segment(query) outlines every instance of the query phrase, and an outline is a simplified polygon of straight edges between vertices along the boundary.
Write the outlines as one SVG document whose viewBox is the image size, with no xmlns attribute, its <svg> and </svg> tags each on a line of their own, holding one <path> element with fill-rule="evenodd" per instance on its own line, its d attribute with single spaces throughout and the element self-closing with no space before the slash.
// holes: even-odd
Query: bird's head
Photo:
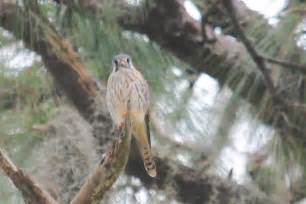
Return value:
<svg viewBox="0 0 306 204">
<path fill-rule="evenodd" d="M 117 71 L 121 69 L 132 69 L 133 67 L 131 57 L 129 55 L 121 53 L 121 54 L 116 55 L 113 59 L 112 61 L 113 71 Z"/>
</svg>

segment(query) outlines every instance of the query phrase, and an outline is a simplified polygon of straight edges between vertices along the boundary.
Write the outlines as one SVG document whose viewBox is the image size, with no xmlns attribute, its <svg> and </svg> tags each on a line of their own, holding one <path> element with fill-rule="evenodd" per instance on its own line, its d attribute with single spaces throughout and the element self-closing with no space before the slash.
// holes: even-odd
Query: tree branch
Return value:
<svg viewBox="0 0 306 204">
<path fill-rule="evenodd" d="M 40 16 L 32 10 L 23 10 L 15 5 L 6 3 L 0 2 L 0 25 L 7 30 L 12 32 L 16 37 L 23 40 L 26 46 L 42 56 L 43 61 L 47 68 L 64 90 L 65 92 L 84 117 L 88 119 L 93 115 L 93 111 L 92 107 L 94 104 L 94 100 L 98 94 L 96 86 L 97 84 L 90 75 L 81 62 L 79 56 L 74 51 L 70 44 L 60 36 L 46 18 Z M 91 96 L 88 98 L 83 98 L 84 95 Z M 67 81 L 67 76 L 70 76 L 69 81 Z"/>
<path fill-rule="evenodd" d="M 203 0 L 201 1 L 195 1 L 196 6 L 199 8 L 200 12 L 202 12 L 204 17 L 208 17 L 210 22 L 213 27 L 220 27 L 224 33 L 232 36 L 236 36 L 237 34 L 235 29 L 232 29 L 232 25 L 228 19 L 225 14 L 225 10 L 223 6 L 219 0 Z M 243 1 L 239 0 L 231 0 L 234 7 L 236 11 L 236 15 L 239 23 L 243 28 L 260 24 L 263 29 L 265 30 L 274 29 L 267 21 L 264 16 L 253 10 L 247 7 L 247 6 Z"/>
<path fill-rule="evenodd" d="M 268 69 L 266 65 L 265 60 L 275 63 L 282 64 L 283 66 L 289 64 L 292 68 L 293 64 L 282 61 L 283 62 L 269 58 L 265 58 L 261 55 L 260 55 L 252 44 L 252 42 L 248 39 L 240 25 L 235 14 L 235 11 L 233 6 L 231 0 L 222 0 L 222 1 L 224 5 L 227 10 L 234 27 L 237 31 L 238 36 L 246 48 L 248 52 L 251 56 L 256 65 L 257 65 L 256 68 L 259 69 L 263 76 L 266 85 L 276 103 L 282 103 L 280 104 L 284 106 L 290 111 L 288 112 L 293 111 L 297 109 L 297 110 L 301 112 L 299 113 L 306 114 L 306 106 L 303 104 L 301 104 L 297 101 L 289 101 L 284 98 L 285 97 L 280 95 L 280 91 L 274 86 L 272 78 Z"/>
<path fill-rule="evenodd" d="M 268 62 L 274 64 L 279 65 L 285 68 L 287 68 L 293 71 L 298 71 L 304 74 L 306 74 L 306 65 L 302 64 L 298 64 L 282 60 L 269 57 L 265 56 L 262 56 L 262 58 L 263 58 Z"/>
<path fill-rule="evenodd" d="M 37 182 L 33 180 L 30 176 L 23 172 L 22 170 L 15 166 L 5 153 L 4 153 L 2 149 L 0 149 L 0 169 L 2 169 L 7 176 L 11 179 L 15 186 L 19 189 L 23 196 L 25 203 L 38 204 L 54 204 L 58 203 L 50 196 L 50 194 L 43 190 Z"/>
<path fill-rule="evenodd" d="M 125 126 L 125 130 L 121 138 L 114 142 L 111 148 L 98 166 L 92 174 L 88 177 L 78 193 L 71 202 L 71 204 L 80 204 L 97 203 L 102 200 L 104 195 L 118 178 L 125 167 L 127 163 L 130 150 L 131 138 L 131 131 L 130 133 L 131 128 L 128 120 Z"/>
<path fill-rule="evenodd" d="M 266 85 L 269 90 L 271 95 L 275 98 L 279 99 L 278 93 L 274 85 L 268 69 L 266 66 L 265 62 L 261 55 L 258 54 L 251 41 L 247 38 L 242 29 L 239 23 L 235 14 L 235 11 L 232 4 L 231 0 L 222 0 L 223 4 L 227 10 L 230 18 L 233 24 L 238 36 L 246 48 L 248 52 L 251 56 L 254 62 L 256 63 L 257 67 L 263 75 L 264 81 Z"/>
</svg>

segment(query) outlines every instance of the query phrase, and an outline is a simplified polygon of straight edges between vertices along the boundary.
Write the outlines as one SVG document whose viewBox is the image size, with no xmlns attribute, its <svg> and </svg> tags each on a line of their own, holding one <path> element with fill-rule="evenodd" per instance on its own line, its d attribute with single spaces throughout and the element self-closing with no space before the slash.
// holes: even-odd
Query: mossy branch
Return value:
<svg viewBox="0 0 306 204">
<path fill-rule="evenodd" d="M 131 140 L 131 128 L 129 120 L 126 121 L 125 130 L 121 133 L 119 133 L 119 139 L 115 141 L 98 166 L 92 174 L 88 177 L 78 193 L 71 202 L 71 204 L 86 204 L 91 203 L 89 204 L 99 203 L 99 202 L 117 179 L 123 171 L 127 163 L 129 156 Z"/>
</svg>

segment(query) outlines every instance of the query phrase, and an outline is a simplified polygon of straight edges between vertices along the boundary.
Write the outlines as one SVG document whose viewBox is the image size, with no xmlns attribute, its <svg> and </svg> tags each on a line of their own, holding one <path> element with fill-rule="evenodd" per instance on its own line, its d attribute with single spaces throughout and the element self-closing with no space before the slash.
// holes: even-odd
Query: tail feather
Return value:
<svg viewBox="0 0 306 204">
<path fill-rule="evenodd" d="M 145 120 L 146 132 L 150 148 L 151 148 L 151 144 L 150 129 L 150 118 L 149 111 L 145 116 Z"/>
<path fill-rule="evenodd" d="M 146 148 L 143 148 L 143 152 L 142 155 L 144 163 L 144 166 L 148 174 L 152 177 L 156 177 L 156 167 L 155 162 L 151 153 L 151 150 Z"/>
<path fill-rule="evenodd" d="M 144 123 L 140 124 L 137 124 L 135 127 L 134 131 L 134 135 L 137 141 L 138 147 L 144 163 L 145 170 L 147 171 L 148 175 L 152 177 L 156 177 L 157 173 L 156 172 L 156 167 L 155 162 L 153 158 L 153 156 L 151 152 L 151 146 L 150 148 L 149 138 L 147 134 L 147 127 L 144 126 Z"/>
</svg>

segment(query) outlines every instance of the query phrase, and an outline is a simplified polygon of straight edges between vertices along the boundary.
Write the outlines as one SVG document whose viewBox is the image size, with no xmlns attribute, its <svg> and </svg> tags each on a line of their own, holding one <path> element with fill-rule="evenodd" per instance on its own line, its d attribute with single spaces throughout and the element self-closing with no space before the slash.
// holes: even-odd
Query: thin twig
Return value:
<svg viewBox="0 0 306 204">
<path fill-rule="evenodd" d="M 232 4 L 232 0 L 223 0 L 223 3 L 228 12 L 229 15 L 231 19 L 235 29 L 237 32 L 238 36 L 242 42 L 245 46 L 249 53 L 252 57 L 254 61 L 257 65 L 259 69 L 262 73 L 263 74 L 266 81 L 267 86 L 270 90 L 271 91 L 275 90 L 272 79 L 269 74 L 269 71 L 264 62 L 265 61 L 282 66 L 285 68 L 288 68 L 299 71 L 305 74 L 306 74 L 306 65 L 302 64 L 298 64 L 290 62 L 283 60 L 276 59 L 269 57 L 264 56 L 259 54 L 256 50 L 251 41 L 247 37 L 244 33 L 237 18 L 235 14 L 235 10 Z"/>
<path fill-rule="evenodd" d="M 273 99 L 277 102 L 278 102 L 278 104 L 283 106 L 283 108 L 289 108 L 290 110 L 299 111 L 305 114 L 306 114 L 306 108 L 305 104 L 302 104 L 296 101 L 287 100 L 286 97 L 281 97 L 280 92 L 274 85 L 268 69 L 265 62 L 267 59 L 267 61 L 276 63 L 284 65 L 292 65 L 291 63 L 287 63 L 276 60 L 270 58 L 266 58 L 259 54 L 258 53 L 250 40 L 248 39 L 240 25 L 235 14 L 235 11 L 231 0 L 222 0 L 224 6 L 227 10 L 234 27 L 236 30 L 239 38 L 244 45 L 251 56 L 253 60 L 262 74 L 263 75 L 266 86 L 271 94 Z"/>
<path fill-rule="evenodd" d="M 276 59 L 269 57 L 262 56 L 266 61 L 270 63 L 279 65 L 285 68 L 289 68 L 293 70 L 299 71 L 305 74 L 306 74 L 306 65 L 302 64 L 298 64 L 282 60 Z"/>
<path fill-rule="evenodd" d="M 239 38 L 245 46 L 247 50 L 251 56 L 254 62 L 256 63 L 257 67 L 262 74 L 267 87 L 270 92 L 274 97 L 275 98 L 279 98 L 277 94 L 276 89 L 273 83 L 273 81 L 270 75 L 269 70 L 266 66 L 264 59 L 261 55 L 258 54 L 258 53 L 252 44 L 252 43 L 247 37 L 244 33 L 239 23 L 235 14 L 235 11 L 231 0 L 222 0 L 225 8 L 227 9 L 230 18 L 237 33 Z"/>
</svg>

